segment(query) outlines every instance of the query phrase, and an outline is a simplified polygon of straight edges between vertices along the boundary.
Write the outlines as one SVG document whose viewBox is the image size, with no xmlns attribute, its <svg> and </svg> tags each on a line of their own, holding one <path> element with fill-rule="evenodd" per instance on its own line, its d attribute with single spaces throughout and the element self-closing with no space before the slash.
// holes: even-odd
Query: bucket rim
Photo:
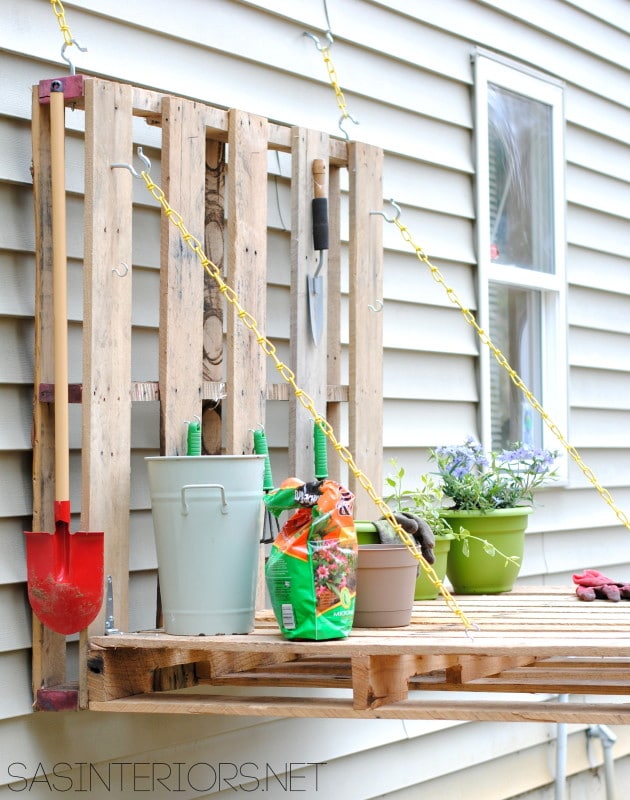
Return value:
<svg viewBox="0 0 630 800">
<path fill-rule="evenodd" d="M 248 460 L 260 461 L 265 459 L 266 455 L 249 454 L 229 455 L 194 455 L 190 456 L 186 455 L 168 456 L 145 456 L 144 461 L 158 461 L 162 462 L 169 461 L 176 461 L 180 462 L 184 459 L 189 460 Z"/>
</svg>

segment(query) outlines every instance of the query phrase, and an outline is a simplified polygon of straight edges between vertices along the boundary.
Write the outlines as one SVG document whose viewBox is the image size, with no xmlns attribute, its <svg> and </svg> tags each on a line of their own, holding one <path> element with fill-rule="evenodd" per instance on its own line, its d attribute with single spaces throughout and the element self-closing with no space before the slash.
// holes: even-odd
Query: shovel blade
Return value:
<svg viewBox="0 0 630 800">
<path fill-rule="evenodd" d="M 104 532 L 82 532 L 70 533 L 65 523 L 57 523 L 56 533 L 40 532 L 25 532 L 26 542 L 28 597 L 33 612 L 42 623 L 57 633 L 68 635 L 84 630 L 96 617 L 102 606 L 104 590 Z"/>
</svg>

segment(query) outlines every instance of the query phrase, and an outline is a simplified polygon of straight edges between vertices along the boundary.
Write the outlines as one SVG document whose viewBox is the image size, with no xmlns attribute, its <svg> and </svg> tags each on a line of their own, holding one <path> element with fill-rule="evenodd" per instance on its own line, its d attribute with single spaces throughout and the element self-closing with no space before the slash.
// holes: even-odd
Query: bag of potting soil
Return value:
<svg viewBox="0 0 630 800">
<path fill-rule="evenodd" d="M 283 511 L 297 509 L 283 526 L 273 543 L 265 569 L 267 587 L 276 619 L 284 638 L 322 640 L 347 637 L 351 631 L 354 615 L 356 588 L 356 565 L 358 548 L 353 519 L 353 495 L 334 481 L 326 480 L 281 488 L 265 496 L 264 500 L 269 510 L 277 516 Z"/>
</svg>

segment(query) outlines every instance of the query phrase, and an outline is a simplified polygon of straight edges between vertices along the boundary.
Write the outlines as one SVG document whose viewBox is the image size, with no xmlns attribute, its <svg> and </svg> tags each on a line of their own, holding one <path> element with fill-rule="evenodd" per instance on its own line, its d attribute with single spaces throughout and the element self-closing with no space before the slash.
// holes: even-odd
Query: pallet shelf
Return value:
<svg viewBox="0 0 630 800">
<path fill-rule="evenodd" d="M 630 620 L 626 603 L 583 603 L 566 587 L 517 588 L 507 595 L 456 598 L 477 629 L 466 634 L 461 624 L 440 600 L 416 603 L 410 627 L 387 630 L 354 629 L 349 639 L 322 642 L 284 640 L 270 612 L 259 612 L 253 634 L 233 636 L 175 637 L 156 631 L 91 638 L 88 662 L 89 708 L 94 711 L 137 713 L 220 714 L 255 716 L 530 721 L 630 724 Z M 557 695 L 571 695 L 571 702 L 561 702 Z"/>
<path fill-rule="evenodd" d="M 268 383 L 264 356 L 249 333 L 204 283 L 203 271 L 165 215 L 161 214 L 160 265 L 159 380 L 133 383 L 131 375 L 131 279 L 112 275 L 115 266 L 132 263 L 133 180 L 129 171 L 111 165 L 134 162 L 132 117 L 161 128 L 161 180 L 166 196 L 239 295 L 242 306 L 266 328 L 268 150 L 291 153 L 291 212 L 289 363 L 303 389 L 338 432 L 341 426 L 340 403 L 347 402 L 347 445 L 376 487 L 382 484 L 382 316 L 368 309 L 382 294 L 382 220 L 372 212 L 382 207 L 383 151 L 377 147 L 333 139 L 320 132 L 276 124 L 262 117 L 84 76 L 64 78 L 66 103 L 85 115 L 85 199 L 83 281 L 83 382 L 69 386 L 71 400 L 82 404 L 82 454 L 81 529 L 105 531 L 105 574 L 112 577 L 116 628 L 128 629 L 128 548 L 132 401 L 159 400 L 161 454 L 184 453 L 183 421 L 202 415 L 204 398 L 223 397 L 217 447 L 230 454 L 251 452 L 251 428 L 265 421 L 266 399 L 289 402 L 290 473 L 308 476 L 312 468 L 312 423 L 285 385 Z M 581 604 L 569 590 L 544 588 L 489 598 L 456 598 L 478 629 L 471 637 L 441 600 L 417 604 L 410 627 L 387 631 L 355 630 L 346 641 L 293 643 L 283 639 L 270 613 L 260 610 L 253 634 L 236 636 L 172 637 L 156 631 L 103 636 L 105 609 L 79 641 L 79 687 L 66 685 L 67 640 L 33 620 L 33 687 L 38 709 L 121 712 L 379 718 L 535 720 L 630 723 L 629 687 L 630 683 L 630 629 L 625 604 Z M 49 80 L 33 91 L 33 166 L 37 252 L 35 329 L 34 530 L 53 530 L 53 422 L 50 186 Z M 311 236 L 312 162 L 323 158 L 329 166 L 330 249 L 326 266 L 327 320 L 323 338 L 316 347 L 309 334 L 306 285 L 318 262 Z M 348 205 L 348 380 L 341 380 L 341 204 Z M 373 510 L 368 498 L 357 493 L 357 514 L 364 517 Z M 202 355 L 220 352 L 224 361 L 218 368 Z M 341 192 L 340 170 L 348 170 L 348 191 Z M 576 699 L 564 704 L 547 695 L 570 694 Z"/>
</svg>

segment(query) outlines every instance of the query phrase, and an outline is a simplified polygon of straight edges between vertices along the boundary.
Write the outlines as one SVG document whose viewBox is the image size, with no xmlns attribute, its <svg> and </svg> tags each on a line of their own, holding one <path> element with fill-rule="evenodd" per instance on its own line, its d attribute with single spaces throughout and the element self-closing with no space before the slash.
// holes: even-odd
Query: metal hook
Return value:
<svg viewBox="0 0 630 800">
<path fill-rule="evenodd" d="M 341 117 L 339 121 L 338 126 L 344 135 L 346 140 L 348 141 L 350 140 L 350 136 L 343 126 L 345 121 L 349 119 L 353 124 L 358 125 L 360 124 L 358 120 L 350 113 L 346 112 Z"/>
<path fill-rule="evenodd" d="M 133 166 L 128 163 L 117 162 L 110 164 L 111 168 L 124 168 L 131 172 L 132 175 L 137 178 L 142 178 L 141 174 L 137 172 Z M 142 147 L 138 145 L 137 151 L 137 155 L 144 164 L 146 168 L 146 172 L 149 173 L 151 168 L 151 163 L 147 156 L 144 155 Z"/>
<path fill-rule="evenodd" d="M 82 52 L 87 52 L 88 48 L 82 47 L 74 38 L 69 42 L 64 42 L 61 49 L 61 57 L 69 66 L 72 75 L 76 74 L 75 66 L 71 60 L 66 54 L 65 52 L 68 46 L 74 45 Z"/>
<path fill-rule="evenodd" d="M 475 638 L 473 633 L 470 631 L 478 632 L 481 630 L 479 625 L 476 623 L 471 623 L 469 628 L 465 628 L 465 634 L 468 639 L 473 643 Z"/>
<path fill-rule="evenodd" d="M 384 306 L 384 304 L 382 300 L 376 300 L 375 304 L 368 304 L 368 309 L 376 313 L 378 313 L 382 311 Z"/>
<path fill-rule="evenodd" d="M 390 215 L 389 217 L 382 211 L 371 211 L 370 214 L 375 215 L 381 215 L 388 223 L 392 223 L 397 221 L 401 214 L 401 209 L 399 205 L 392 198 L 389 201 L 391 205 L 395 208 L 396 212 L 395 216 L 391 217 Z"/>
<path fill-rule="evenodd" d="M 318 51 L 322 52 L 323 50 L 327 49 L 333 45 L 334 41 L 331 31 L 327 29 L 326 33 L 327 45 L 322 45 L 320 39 L 316 36 L 310 32 L 304 31 L 304 35 L 312 39 L 313 40 Z"/>
<path fill-rule="evenodd" d="M 112 268 L 112 273 L 113 273 L 122 278 L 126 276 L 129 272 L 129 268 L 127 264 L 123 261 L 121 261 L 120 264 L 123 268 L 123 269 L 122 273 L 117 267 Z"/>
</svg>

